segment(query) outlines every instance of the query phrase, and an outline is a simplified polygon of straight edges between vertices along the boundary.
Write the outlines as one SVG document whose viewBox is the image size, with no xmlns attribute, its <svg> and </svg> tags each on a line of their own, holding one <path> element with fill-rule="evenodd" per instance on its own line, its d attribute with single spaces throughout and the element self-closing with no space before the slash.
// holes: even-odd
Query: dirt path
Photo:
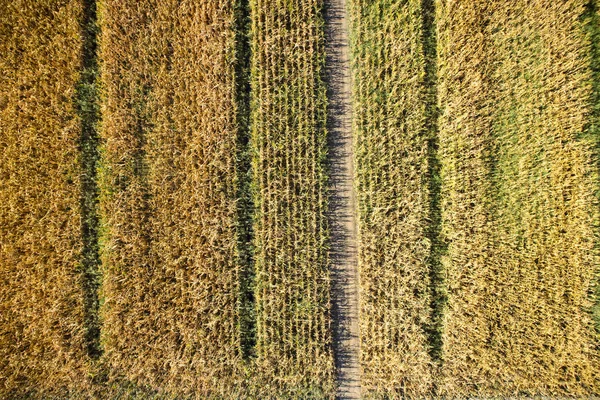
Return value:
<svg viewBox="0 0 600 400">
<path fill-rule="evenodd" d="M 351 122 L 351 79 L 349 61 L 349 43 L 346 0 L 327 0 L 325 5 L 326 66 L 329 106 L 328 126 L 329 132 L 329 159 L 331 179 L 331 226 L 332 234 L 331 255 L 333 264 L 332 271 L 332 304 L 334 343 L 339 399 L 360 399 L 359 334 L 359 301 L 356 245 L 357 241 L 356 204 L 353 188 L 353 160 Z"/>
</svg>

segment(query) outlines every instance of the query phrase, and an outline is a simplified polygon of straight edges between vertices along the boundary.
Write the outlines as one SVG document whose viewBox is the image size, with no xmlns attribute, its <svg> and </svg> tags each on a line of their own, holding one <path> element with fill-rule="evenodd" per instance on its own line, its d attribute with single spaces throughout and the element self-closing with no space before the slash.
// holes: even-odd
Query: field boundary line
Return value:
<svg viewBox="0 0 600 400">
<path fill-rule="evenodd" d="M 435 9 L 435 0 L 422 0 L 421 4 L 422 16 L 422 43 L 425 66 L 424 90 L 426 102 L 426 121 L 425 126 L 428 138 L 427 147 L 429 206 L 429 216 L 430 222 L 428 227 L 427 236 L 431 244 L 429 260 L 428 264 L 431 289 L 431 326 L 428 333 L 431 357 L 437 368 L 442 369 L 442 336 L 444 311 L 446 304 L 446 293 L 443 267 L 440 259 L 445 250 L 441 238 L 441 183 L 440 178 L 441 166 L 438 154 L 439 149 L 438 102 L 437 75 L 437 43 Z M 433 393 L 437 392 L 437 381 L 433 380 Z"/>
<path fill-rule="evenodd" d="M 98 203 L 99 190 L 97 180 L 97 166 L 99 158 L 99 138 L 97 130 L 99 119 L 99 109 L 97 87 L 98 64 L 97 57 L 97 8 L 95 0 L 83 0 L 82 7 L 81 33 L 82 37 L 81 74 L 77 89 L 77 111 L 81 119 L 81 134 L 80 139 L 81 161 L 81 230 L 83 245 L 81 259 L 83 277 L 82 282 L 84 293 L 84 312 L 85 338 L 88 355 L 95 360 L 102 354 L 100 343 L 99 300 L 98 292 L 100 279 L 99 274 L 100 265 L 99 242 L 98 238 L 99 230 Z"/>
</svg>

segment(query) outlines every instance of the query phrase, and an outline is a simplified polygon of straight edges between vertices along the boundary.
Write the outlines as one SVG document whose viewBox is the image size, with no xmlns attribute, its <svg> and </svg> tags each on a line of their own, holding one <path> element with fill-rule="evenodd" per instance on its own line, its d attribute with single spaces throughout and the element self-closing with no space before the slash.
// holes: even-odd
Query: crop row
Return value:
<svg viewBox="0 0 600 400">
<path fill-rule="evenodd" d="M 121 1 L 105 0 L 100 3 L 99 22 L 102 32 L 100 47 L 102 87 L 102 161 L 100 178 L 102 235 L 102 342 L 106 360 L 113 379 L 122 377 L 138 386 L 156 388 L 178 395 L 221 396 L 232 391 L 240 379 L 240 336 L 238 325 L 239 268 L 236 255 L 236 168 L 237 138 L 234 54 L 234 2 L 224 1 L 210 5 L 191 1 Z"/>
<path fill-rule="evenodd" d="M 598 214 L 595 193 L 598 187 L 597 166 L 594 154 L 598 139 L 590 126 L 590 117 L 593 106 L 590 43 L 581 22 L 589 14 L 583 1 L 556 2 L 541 0 L 525 5 L 519 2 L 473 2 L 466 6 L 440 2 L 438 9 L 439 49 L 440 142 L 442 173 L 442 232 L 448 247 L 443 259 L 448 291 L 448 301 L 443 334 L 444 390 L 451 395 L 510 396 L 519 393 L 549 396 L 588 396 L 599 391 L 599 354 L 590 311 L 593 299 L 590 294 L 598 262 L 596 232 Z"/>
<path fill-rule="evenodd" d="M 87 0 L 0 2 L 0 398 L 64 397 L 332 398 L 335 390 L 330 305 L 326 105 L 322 0 L 98 1 L 98 32 L 94 27 L 95 2 Z M 350 0 L 354 108 L 355 178 L 359 232 L 361 382 L 364 398 L 560 396 L 588 397 L 600 393 L 600 354 L 593 316 L 599 307 L 598 198 L 599 16 L 595 0 L 535 1 Z M 96 70 L 95 35 L 99 32 Z M 101 96 L 96 99 L 97 71 Z"/>
<path fill-rule="evenodd" d="M 326 147 L 325 110 L 326 102 L 325 87 L 321 78 L 324 65 L 323 22 L 321 14 L 322 3 L 318 0 L 296 1 L 252 0 L 250 4 L 252 23 L 251 29 L 252 47 L 251 77 L 252 89 L 251 145 L 253 173 L 253 187 L 256 211 L 254 231 L 257 326 L 256 365 L 265 380 L 263 386 L 266 396 L 303 398 L 312 397 L 321 398 L 333 395 L 333 361 L 329 315 L 328 229 L 325 215 L 327 206 L 325 164 Z"/>
<path fill-rule="evenodd" d="M 67 0 L 34 2 L 36 3 L 0 1 L 0 144 L 0 398 L 12 398 L 28 395 L 48 396 L 77 390 L 80 382 L 78 377 L 86 375 L 88 363 L 84 324 L 86 295 L 83 284 L 81 257 L 83 248 L 81 216 L 79 212 L 82 168 L 79 156 L 81 122 L 75 102 L 81 64 L 80 53 L 83 43 L 80 27 L 82 2 Z"/>
<path fill-rule="evenodd" d="M 360 319 L 362 390 L 364 397 L 399 396 L 423 396 L 429 393 L 432 380 L 432 359 L 428 333 L 432 328 L 432 300 L 430 268 L 433 249 L 429 231 L 432 220 L 431 201 L 432 163 L 430 153 L 434 133 L 427 114 L 431 112 L 431 96 L 427 72 L 428 54 L 423 42 L 423 6 L 420 0 L 406 2 L 350 0 L 352 30 L 354 101 L 355 182 L 358 206 L 358 258 L 360 278 Z"/>
<path fill-rule="evenodd" d="M 598 213 L 597 134 L 596 90 L 598 15 L 594 3 L 536 1 L 525 5 L 520 2 L 351 1 L 354 92 L 354 130 L 359 230 L 362 392 L 365 397 L 418 397 L 436 395 L 458 396 L 567 395 L 587 396 L 599 391 L 597 335 L 592 320 L 598 267 L 597 238 Z"/>
</svg>

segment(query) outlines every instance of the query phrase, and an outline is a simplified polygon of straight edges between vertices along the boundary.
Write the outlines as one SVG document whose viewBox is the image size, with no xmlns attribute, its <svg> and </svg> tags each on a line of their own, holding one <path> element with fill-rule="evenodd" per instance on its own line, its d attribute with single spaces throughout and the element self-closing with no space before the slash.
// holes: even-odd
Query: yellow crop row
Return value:
<svg viewBox="0 0 600 400">
<path fill-rule="evenodd" d="M 81 125 L 75 101 L 80 69 L 83 42 L 80 30 L 82 18 L 82 2 L 73 0 L 42 1 L 0 1 L 0 131 L 0 398 L 68 396 L 85 386 L 88 364 L 84 322 L 85 295 L 80 258 L 83 248 L 80 211 L 82 170 L 79 152 Z"/>
<path fill-rule="evenodd" d="M 360 305 L 362 392 L 366 398 L 377 398 L 405 396 L 418 398 L 432 394 L 433 366 L 431 342 L 433 293 L 431 287 L 432 241 L 429 235 L 433 218 L 431 206 L 434 195 L 431 190 L 434 171 L 431 158 L 434 136 L 431 124 L 432 102 L 427 62 L 428 51 L 423 40 L 423 5 L 421 1 L 413 0 L 401 4 L 397 2 L 350 0 L 352 31 L 354 97 L 354 127 L 358 213 L 358 249 L 360 280 Z"/>
<path fill-rule="evenodd" d="M 596 228 L 598 221 L 596 193 L 598 189 L 597 165 L 594 154 L 598 139 L 588 132 L 592 107 L 590 44 L 580 21 L 587 11 L 585 1 L 556 2 L 539 0 L 527 4 L 517 1 L 478 1 L 465 4 L 438 1 L 440 124 L 440 141 L 442 172 L 442 232 L 448 248 L 442 262 L 447 277 L 448 301 L 443 330 L 443 393 L 452 396 L 508 396 L 527 395 L 588 397 L 600 390 L 600 359 L 590 311 L 592 305 L 591 286 L 598 263 Z"/>
<path fill-rule="evenodd" d="M 103 141 L 101 174 L 102 258 L 103 277 L 101 319 L 103 323 L 102 340 L 108 369 L 113 380 L 125 379 L 140 387 L 145 387 L 172 395 L 221 396 L 234 394 L 240 379 L 240 337 L 238 329 L 238 268 L 236 254 L 236 146 L 237 138 L 234 65 L 234 5 L 232 1 L 203 2 L 187 1 L 128 1 L 102 0 L 99 12 L 102 91 L 102 128 L 100 133 Z"/>
</svg>

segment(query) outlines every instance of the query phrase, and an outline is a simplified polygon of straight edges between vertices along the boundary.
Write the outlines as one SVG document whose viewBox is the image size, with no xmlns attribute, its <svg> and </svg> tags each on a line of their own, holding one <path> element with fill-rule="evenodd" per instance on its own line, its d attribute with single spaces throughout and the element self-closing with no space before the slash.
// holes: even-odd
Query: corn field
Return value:
<svg viewBox="0 0 600 400">
<path fill-rule="evenodd" d="M 0 0 L 0 399 L 251 399 L 592 398 L 600 396 L 600 16 L 596 0 L 469 1 L 443 0 Z M 335 182 L 353 181 L 352 200 L 343 206 Z M 337 66 L 347 72 L 351 96 L 331 78 Z M 347 288 L 359 292 L 354 312 L 344 301 Z M 343 262 L 336 247 L 343 242 L 356 253 Z M 353 139 L 342 150 L 333 147 L 340 132 Z M 332 58 L 333 42 L 349 57 Z M 343 327 L 357 327 L 356 342 Z M 340 238 L 341 225 L 356 233 Z M 336 165 L 351 166 L 340 178 Z"/>
<path fill-rule="evenodd" d="M 78 26 L 83 4 L 75 1 L 40 1 L 35 5 L 4 1 L 0 3 L 0 136 L 0 315 L 0 397 L 45 396 L 74 392 L 85 384 L 78 379 L 86 376 L 90 360 L 86 347 L 84 320 L 85 316 L 85 296 L 81 259 L 83 245 L 79 209 L 81 194 L 80 176 L 82 172 L 78 147 L 81 131 L 81 119 L 71 99 L 77 91 L 81 63 L 78 55 L 84 43 Z"/>
<path fill-rule="evenodd" d="M 254 225 L 256 316 L 256 362 L 266 396 L 304 398 L 326 398 L 333 394 L 333 359 L 331 343 L 328 259 L 327 253 L 328 239 L 325 162 L 326 146 L 325 108 L 326 104 L 325 87 L 321 79 L 324 58 L 321 3 L 317 0 L 300 3 L 291 7 L 277 1 L 253 0 L 250 4 L 252 20 L 251 29 L 251 61 L 252 90 L 251 143 L 253 186 L 256 212 Z"/>
<path fill-rule="evenodd" d="M 360 286 L 362 394 L 367 397 L 402 395 L 412 397 L 421 397 L 429 394 L 433 377 L 433 365 L 427 330 L 432 329 L 432 279 L 430 270 L 433 250 L 429 224 L 433 223 L 431 181 L 437 178 L 432 174 L 429 154 L 433 134 L 428 116 L 431 106 L 426 70 L 427 56 L 423 41 L 422 1 L 410 1 L 403 4 L 385 1 L 370 2 L 357 0 L 350 3 L 353 30 L 354 66 L 354 126 L 356 169 L 356 189 L 358 201 L 358 258 Z M 384 20 L 381 15 L 394 16 Z"/>
<path fill-rule="evenodd" d="M 102 89 L 101 166 L 102 264 L 101 318 L 105 327 L 101 338 L 110 372 L 144 387 L 161 388 L 172 394 L 214 396 L 230 392 L 241 378 L 237 303 L 239 267 L 236 257 L 236 111 L 234 58 L 234 3 L 225 1 L 210 9 L 191 2 L 127 2 L 106 0 L 100 3 L 99 16 L 102 33 L 100 47 Z"/>
</svg>

